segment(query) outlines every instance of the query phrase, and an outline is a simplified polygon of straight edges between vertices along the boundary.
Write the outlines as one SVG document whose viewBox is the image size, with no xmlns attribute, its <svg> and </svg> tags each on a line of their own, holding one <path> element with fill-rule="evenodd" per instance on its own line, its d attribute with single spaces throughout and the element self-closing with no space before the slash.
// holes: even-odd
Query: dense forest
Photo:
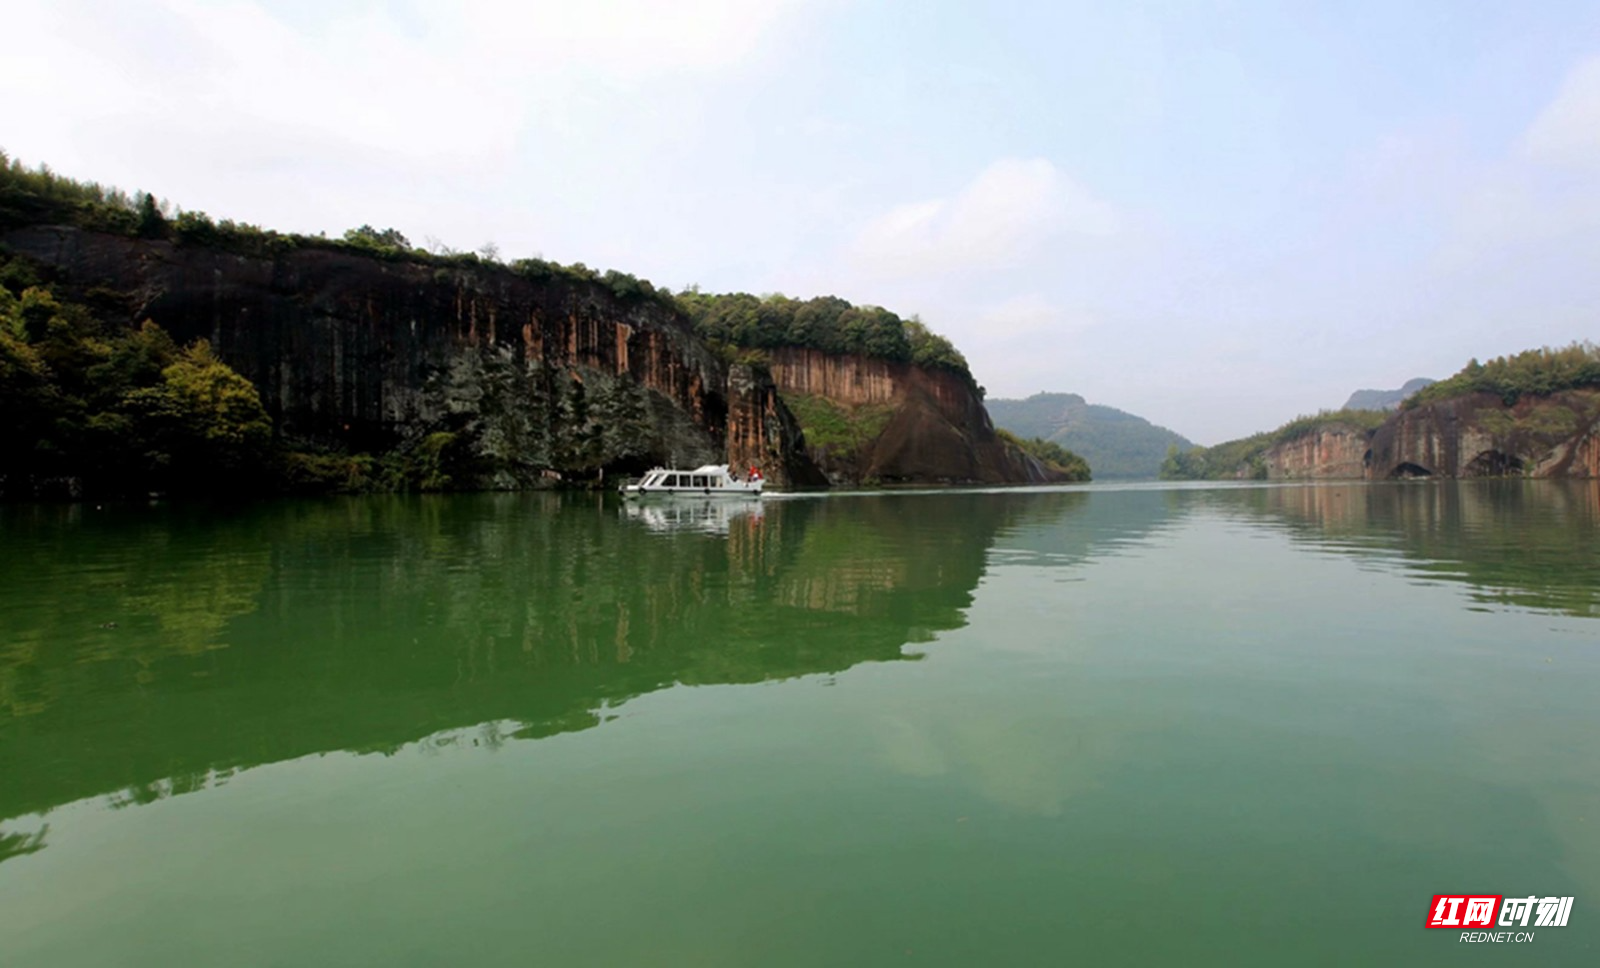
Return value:
<svg viewBox="0 0 1600 968">
<path fill-rule="evenodd" d="M 1387 412 L 1368 410 L 1341 410 L 1301 416 L 1276 429 L 1212 446 L 1183 451 L 1175 446 L 1170 447 L 1160 470 L 1161 480 L 1214 480 L 1239 478 L 1266 479 L 1268 473 L 1264 456 L 1271 447 L 1294 441 L 1326 427 L 1341 426 L 1361 430 L 1375 429 L 1388 417 Z"/>
<path fill-rule="evenodd" d="M 1494 393 L 1508 406 L 1523 396 L 1540 396 L 1571 389 L 1600 388 L 1600 346 L 1581 341 L 1560 349 L 1540 348 L 1480 363 L 1475 359 L 1453 376 L 1425 387 L 1409 397 L 1402 404 L 1402 409 L 1411 409 L 1427 403 L 1476 392 Z"/>
</svg>

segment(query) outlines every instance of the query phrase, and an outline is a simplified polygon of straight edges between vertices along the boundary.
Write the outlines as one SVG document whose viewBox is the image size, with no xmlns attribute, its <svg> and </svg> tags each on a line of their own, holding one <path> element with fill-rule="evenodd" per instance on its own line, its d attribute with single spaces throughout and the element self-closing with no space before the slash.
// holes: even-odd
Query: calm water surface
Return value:
<svg viewBox="0 0 1600 968">
<path fill-rule="evenodd" d="M 1594 484 L 1141 488 L 771 498 L 759 506 L 626 508 L 592 496 L 507 495 L 282 503 L 248 509 L 0 507 L 0 965 L 30 966 L 281 965 L 1590 965 L 1600 956 L 1600 492 Z M 1468 945 L 1422 924 L 1436 893 L 1575 896 L 1570 927 L 1538 929 L 1533 944 Z"/>
</svg>

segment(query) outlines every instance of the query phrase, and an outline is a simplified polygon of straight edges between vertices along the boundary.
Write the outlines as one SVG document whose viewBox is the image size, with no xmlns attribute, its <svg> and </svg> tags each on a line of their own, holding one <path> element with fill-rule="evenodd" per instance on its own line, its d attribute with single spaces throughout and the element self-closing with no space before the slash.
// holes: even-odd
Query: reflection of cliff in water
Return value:
<svg viewBox="0 0 1600 968">
<path fill-rule="evenodd" d="M 1195 492 L 1223 507 L 1243 509 L 1287 523 L 1295 534 L 1327 546 L 1359 553 L 1399 552 L 1416 574 L 1468 584 L 1473 599 L 1483 604 L 1547 610 L 1583 617 L 1600 616 L 1600 556 L 1594 551 L 1600 541 L 1600 486 L 1588 481 L 1524 481 L 1513 480 L 1409 484 L 1337 485 L 1235 489 Z"/>
<path fill-rule="evenodd" d="M 629 697 L 672 685 L 746 682 L 840 671 L 861 662 L 905 660 L 904 646 L 961 626 L 995 532 L 1028 512 L 1028 502 L 1005 496 L 954 493 L 934 496 L 768 501 L 758 512 L 720 514 L 711 527 L 655 528 L 597 497 L 526 494 L 279 504 L 224 516 L 191 510 L 92 513 L 60 508 L 10 510 L 0 524 L 9 554 L 0 569 L 0 610 L 7 632 L 0 659 L 0 819 L 110 792 L 116 802 L 140 802 L 207 785 L 237 769 L 331 750 L 388 751 L 428 735 L 496 723 L 494 741 L 588 728 Z"/>
</svg>

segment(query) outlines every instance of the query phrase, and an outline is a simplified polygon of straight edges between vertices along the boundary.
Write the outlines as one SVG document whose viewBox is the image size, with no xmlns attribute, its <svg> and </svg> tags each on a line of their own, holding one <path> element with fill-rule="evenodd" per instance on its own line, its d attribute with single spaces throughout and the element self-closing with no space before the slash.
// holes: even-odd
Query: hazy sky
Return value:
<svg viewBox="0 0 1600 968">
<path fill-rule="evenodd" d="M 756 0 L 371 2 L 316 0 L 7 0 L 0 74 L 0 147 L 32 164 L 161 196 L 185 207 L 285 230 L 338 234 L 358 223 L 397 227 L 412 239 L 622 269 L 671 287 L 838 296 L 920 316 L 963 349 L 992 397 L 1061 389 L 1135 412 L 1208 444 L 1342 403 L 1351 390 L 1452 373 L 1468 359 L 1597 336 L 1600 301 L 1600 5 L 1591 1 L 1243 3 L 760 2 Z"/>
</svg>

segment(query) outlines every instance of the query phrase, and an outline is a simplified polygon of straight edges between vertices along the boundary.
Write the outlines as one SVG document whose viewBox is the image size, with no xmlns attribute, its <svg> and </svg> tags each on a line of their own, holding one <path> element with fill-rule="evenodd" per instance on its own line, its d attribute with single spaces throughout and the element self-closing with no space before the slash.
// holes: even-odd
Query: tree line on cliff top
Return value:
<svg viewBox="0 0 1600 968">
<path fill-rule="evenodd" d="M 1411 409 L 1428 403 L 1472 393 L 1483 392 L 1495 394 L 1509 407 L 1523 396 L 1542 396 L 1570 389 L 1600 388 L 1600 348 L 1589 342 L 1576 342 L 1561 348 L 1544 347 L 1492 359 L 1485 364 L 1473 359 L 1460 371 L 1448 378 L 1425 387 L 1402 402 L 1402 409 Z"/>
<path fill-rule="evenodd" d="M 802 301 L 781 295 L 707 294 L 693 286 L 680 294 L 620 270 L 596 271 L 581 263 L 566 265 L 536 257 L 503 261 L 492 243 L 475 252 L 460 252 L 435 243 L 431 250 L 417 247 L 399 230 L 362 225 L 334 238 L 278 232 L 231 220 L 214 220 L 203 212 L 182 210 L 147 193 L 133 193 L 64 177 L 43 166 L 30 168 L 0 151 L 0 228 L 53 222 L 131 237 L 158 238 L 264 258 L 303 247 L 350 251 L 381 259 L 429 264 L 442 271 L 491 265 L 535 282 L 558 281 L 601 286 L 625 304 L 650 303 L 687 316 L 700 336 L 724 348 L 758 351 L 750 360 L 759 363 L 759 352 L 786 345 L 836 354 L 856 354 L 951 372 L 979 391 L 963 356 L 948 339 L 931 332 L 916 316 L 906 319 L 876 306 L 856 306 L 832 295 Z"/>
<path fill-rule="evenodd" d="M 778 294 L 758 296 L 746 293 L 706 294 L 692 288 L 678 295 L 678 304 L 688 314 L 700 335 L 714 342 L 747 349 L 763 350 L 784 347 L 800 347 L 832 354 L 848 354 L 865 356 L 950 372 L 971 384 L 972 379 L 966 359 L 947 339 L 930 331 L 915 315 L 907 319 L 877 306 L 857 306 L 833 295 L 801 300 Z"/>
</svg>

